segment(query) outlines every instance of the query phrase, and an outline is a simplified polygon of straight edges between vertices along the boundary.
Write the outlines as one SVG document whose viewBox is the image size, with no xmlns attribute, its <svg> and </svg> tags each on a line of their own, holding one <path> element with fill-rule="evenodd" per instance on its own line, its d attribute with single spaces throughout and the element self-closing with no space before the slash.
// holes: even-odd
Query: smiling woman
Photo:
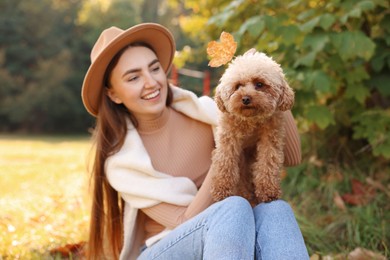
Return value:
<svg viewBox="0 0 390 260">
<path fill-rule="evenodd" d="M 256 251 L 256 258 L 266 257 L 297 259 L 307 259 L 308 255 L 300 231 L 290 207 L 284 201 L 277 201 L 252 208 L 247 200 L 236 195 L 219 202 L 214 201 L 210 192 L 213 173 L 211 167 L 211 154 L 215 147 L 214 132 L 217 122 L 217 106 L 209 96 L 197 97 L 194 93 L 168 83 L 167 76 L 175 51 L 175 43 L 172 35 L 164 26 L 146 22 L 124 30 L 114 27 L 104 30 L 93 47 L 91 55 L 91 65 L 85 77 L 82 92 L 83 102 L 88 112 L 97 118 L 94 133 L 96 149 L 92 178 L 94 186 L 88 247 L 88 259 L 114 258 L 127 259 L 157 259 L 254 259 L 255 244 L 260 244 L 263 252 Z M 292 123 L 288 132 L 287 151 L 300 158 L 299 140 L 296 125 Z M 269 243 L 261 238 L 273 236 L 278 243 Z M 287 243 L 279 243 L 283 237 Z M 256 233 L 261 234 L 256 240 Z M 277 219 L 274 215 L 283 216 Z"/>
<path fill-rule="evenodd" d="M 122 104 L 139 120 L 144 120 L 153 119 L 159 117 L 166 106 L 166 102 L 168 90 L 168 84 L 167 77 L 160 64 L 154 51 L 147 47 L 131 45 L 122 53 L 116 65 L 108 76 L 108 86 L 107 93 L 111 100 L 117 104 Z"/>
<path fill-rule="evenodd" d="M 11 136 L 0 136 L 0 188 L 0 259 L 48 259 L 50 249 L 66 244 L 86 241 L 89 215 L 88 209 L 88 180 L 85 171 L 85 160 L 89 151 L 87 138 L 69 137 L 65 138 L 55 137 L 33 137 Z"/>
</svg>

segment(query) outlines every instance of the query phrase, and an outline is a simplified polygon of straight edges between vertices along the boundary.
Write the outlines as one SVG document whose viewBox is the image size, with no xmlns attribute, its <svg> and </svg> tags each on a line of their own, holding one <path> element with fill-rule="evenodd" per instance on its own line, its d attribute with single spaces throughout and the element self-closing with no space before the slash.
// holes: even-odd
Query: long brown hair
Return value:
<svg viewBox="0 0 390 260">
<path fill-rule="evenodd" d="M 99 110 L 97 115 L 96 126 L 94 130 L 93 136 L 95 148 L 95 155 L 92 169 L 91 182 L 93 189 L 93 193 L 89 235 L 89 239 L 87 249 L 87 259 L 104 259 L 111 258 L 118 259 L 120 251 L 123 245 L 123 222 L 124 202 L 120 197 L 119 193 L 110 186 L 105 171 L 105 163 L 107 158 L 119 151 L 123 144 L 127 133 L 127 120 L 130 120 L 136 128 L 138 124 L 135 118 L 127 108 L 122 104 L 117 104 L 110 100 L 105 89 L 100 98 Z M 143 43 L 135 43 L 127 46 L 121 50 L 114 56 L 106 70 L 105 77 L 105 87 L 110 88 L 109 80 L 112 71 L 124 51 L 135 46 L 143 46 L 153 50 L 151 47 Z M 166 104 L 168 107 L 172 102 L 173 98 L 173 94 L 171 89 L 168 84 L 168 94 Z"/>
</svg>

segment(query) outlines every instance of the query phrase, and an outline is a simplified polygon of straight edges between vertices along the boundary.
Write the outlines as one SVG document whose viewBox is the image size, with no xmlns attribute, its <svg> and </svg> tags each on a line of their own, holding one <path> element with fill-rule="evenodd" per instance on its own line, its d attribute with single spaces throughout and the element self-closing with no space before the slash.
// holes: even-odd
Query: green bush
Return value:
<svg viewBox="0 0 390 260">
<path fill-rule="evenodd" d="M 238 55 L 252 47 L 267 53 L 275 58 L 283 67 L 291 85 L 296 90 L 296 102 L 294 112 L 299 123 L 299 129 L 308 137 L 307 154 L 340 162 L 348 162 L 352 159 L 357 160 L 362 156 L 390 158 L 390 25 L 389 2 L 377 0 L 321 1 L 296 0 L 288 4 L 284 1 L 248 1 L 240 0 L 226 5 L 223 10 L 209 20 L 209 25 L 214 32 L 224 30 L 233 33 L 239 45 Z M 238 23 L 242 17 L 246 17 L 242 23 Z"/>
<path fill-rule="evenodd" d="M 238 43 L 237 56 L 254 47 L 268 54 L 282 65 L 291 87 L 296 91 L 296 100 L 293 110 L 301 136 L 303 152 L 303 164 L 288 170 L 287 176 L 283 181 L 284 198 L 293 206 L 310 254 L 337 255 L 346 260 L 348 253 L 359 247 L 379 252 L 386 257 L 390 255 L 388 245 L 390 239 L 388 221 L 390 211 L 388 185 L 390 181 L 389 171 L 390 145 L 390 24 L 389 1 L 377 0 L 342 0 L 320 1 L 300 0 L 291 1 L 273 0 L 238 0 L 234 1 L 220 0 L 200 1 L 188 0 L 186 6 L 196 12 L 186 20 L 181 20 L 184 31 L 205 42 L 201 48 L 206 57 L 205 32 L 209 41 L 218 39 L 222 31 L 231 32 Z M 356 193 L 354 185 L 358 181 L 368 190 L 376 190 L 368 202 L 352 204 L 345 196 L 356 198 L 367 196 L 364 192 Z M 212 70 L 218 79 L 224 69 Z"/>
</svg>

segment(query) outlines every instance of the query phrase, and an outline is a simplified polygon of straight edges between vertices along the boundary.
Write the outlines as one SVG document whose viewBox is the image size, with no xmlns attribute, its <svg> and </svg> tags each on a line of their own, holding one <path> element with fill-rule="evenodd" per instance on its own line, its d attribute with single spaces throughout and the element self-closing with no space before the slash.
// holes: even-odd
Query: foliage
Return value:
<svg viewBox="0 0 390 260">
<path fill-rule="evenodd" d="M 183 10 L 182 5 L 170 6 L 167 1 L 157 0 L 136 0 L 132 1 L 122 0 L 72 0 L 68 1 L 60 0 L 43 0 L 38 2 L 18 0 L 2 0 L 0 4 L 0 116 L 1 123 L 0 131 L 43 132 L 85 132 L 93 123 L 93 119 L 85 110 L 81 102 L 80 93 L 83 79 L 90 63 L 89 56 L 92 47 L 102 30 L 114 26 L 124 29 L 143 21 L 148 22 L 159 22 L 169 27 L 174 34 L 179 48 L 185 45 L 188 39 L 183 36 L 176 20 L 178 16 Z"/>
<path fill-rule="evenodd" d="M 253 47 L 272 55 L 283 67 L 292 87 L 296 90 L 296 101 L 294 112 L 299 123 L 299 128 L 307 138 L 309 154 L 341 162 L 348 162 L 361 156 L 369 156 L 390 158 L 390 133 L 389 129 L 390 111 L 390 23 L 389 2 L 380 0 L 315 1 L 303 0 L 296 0 L 287 4 L 283 1 L 238 0 L 234 1 L 216 0 L 212 1 L 188 1 L 187 7 L 198 11 L 193 21 L 199 21 L 197 15 L 209 18 L 207 22 L 203 20 L 196 25 L 190 22 L 188 17 L 183 25 L 193 35 L 204 35 L 205 31 L 211 39 L 216 39 L 221 31 L 232 32 L 239 45 L 237 55 Z"/>
<path fill-rule="evenodd" d="M 301 135 L 304 159 L 301 165 L 291 169 L 283 183 L 286 199 L 293 204 L 301 227 L 311 253 L 319 252 L 323 255 L 338 252 L 345 253 L 360 245 L 375 251 L 380 251 L 389 257 L 388 214 L 388 196 L 390 145 L 390 26 L 389 1 L 380 0 L 336 0 L 326 1 L 296 0 L 292 1 L 272 0 L 215 0 L 203 1 L 187 0 L 185 6 L 193 11 L 191 15 L 180 19 L 183 30 L 195 41 L 192 52 L 206 58 L 206 43 L 217 38 L 222 31 L 231 32 L 238 43 L 237 55 L 243 54 L 247 50 L 254 47 L 270 55 L 281 64 L 290 83 L 296 93 L 296 102 L 293 110 Z M 366 184 L 370 180 L 383 185 L 384 189 L 376 189 L 376 194 L 367 204 L 349 205 L 347 194 L 352 194 L 354 179 Z M 213 69 L 214 77 L 219 78 L 223 71 Z M 336 201 L 347 204 L 340 208 Z"/>
<path fill-rule="evenodd" d="M 89 64 L 89 53 L 93 44 L 102 30 L 113 25 L 124 28 L 141 21 L 136 13 L 141 11 L 134 8 L 132 3 L 122 0 L 108 1 L 76 1 L 44 0 L 36 2 L 17 0 L 5 0 L 0 3 L 1 16 L 0 21 L 0 109 L 1 131 L 48 132 L 85 132 L 92 124 L 92 120 L 83 107 L 80 96 L 82 81 Z"/>
<path fill-rule="evenodd" d="M 74 23 L 79 6 L 78 1 L 59 1 L 43 0 L 38 2 L 5 0 L 1 1 L 0 8 L 1 12 L 0 25 L 0 80 L 1 84 L 0 97 L 0 116 L 2 123 L 2 130 L 9 130 L 23 129 L 24 131 L 53 130 L 65 131 L 85 129 L 86 113 L 81 112 L 82 107 L 79 96 L 82 76 L 80 72 L 86 70 L 87 59 L 74 54 L 85 50 L 85 42 L 81 37 L 82 29 L 76 27 Z"/>
<path fill-rule="evenodd" d="M 142 21 L 139 14 L 141 11 L 137 9 L 137 5 L 140 5 L 140 0 L 136 1 L 116 0 L 110 1 L 98 0 L 100 1 L 85 0 L 78 12 L 77 22 L 78 26 L 87 28 L 85 37 L 89 45 L 88 54 L 99 35 L 105 29 L 114 26 L 124 29 Z"/>
</svg>

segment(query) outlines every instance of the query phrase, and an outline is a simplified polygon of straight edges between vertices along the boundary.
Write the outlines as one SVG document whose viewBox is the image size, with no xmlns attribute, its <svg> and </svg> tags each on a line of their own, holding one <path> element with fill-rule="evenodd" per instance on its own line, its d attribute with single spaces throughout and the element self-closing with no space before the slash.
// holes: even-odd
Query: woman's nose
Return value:
<svg viewBox="0 0 390 260">
<path fill-rule="evenodd" d="M 157 83 L 156 79 L 149 73 L 146 73 L 145 78 L 145 87 L 154 87 Z"/>
</svg>

